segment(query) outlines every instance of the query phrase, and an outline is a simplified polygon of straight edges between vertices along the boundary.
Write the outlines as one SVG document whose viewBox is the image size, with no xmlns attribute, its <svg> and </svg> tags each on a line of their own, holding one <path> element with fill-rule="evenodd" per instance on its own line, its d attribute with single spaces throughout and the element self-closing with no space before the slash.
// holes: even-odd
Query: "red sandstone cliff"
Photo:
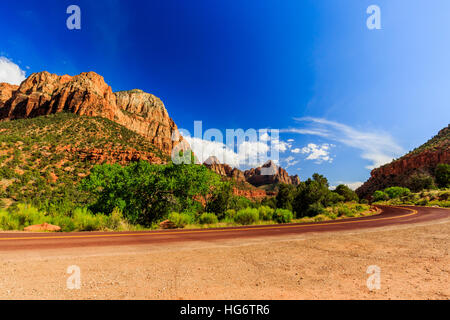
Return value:
<svg viewBox="0 0 450 320">
<path fill-rule="evenodd" d="M 220 163 L 217 157 L 211 156 L 204 163 L 208 168 L 222 176 L 233 178 L 235 181 L 242 182 L 247 182 L 254 186 L 258 187 L 260 186 L 280 183 L 297 185 L 301 182 L 297 175 L 291 176 L 282 168 L 277 166 L 273 161 L 269 161 L 261 167 L 249 169 L 244 172 L 236 168 L 231 168 L 229 165 Z"/>
<path fill-rule="evenodd" d="M 374 169 L 371 173 L 369 180 L 356 190 L 357 194 L 362 198 L 366 198 L 370 196 L 377 190 L 381 190 L 387 187 L 394 186 L 401 186 L 408 187 L 410 177 L 415 174 L 419 173 L 426 174 L 433 176 L 434 170 L 437 165 L 441 163 L 450 163 L 450 125 L 440 131 L 438 134 L 423 145 L 404 156 L 394 161 L 379 168 Z"/>
<path fill-rule="evenodd" d="M 257 168 L 253 168 L 244 172 L 245 177 L 247 182 L 255 186 L 260 186 L 265 185 L 276 184 L 280 183 L 287 184 L 297 185 L 301 182 L 297 175 L 293 176 L 289 176 L 286 170 L 278 166 L 272 161 L 269 161 L 262 166 Z"/>
<path fill-rule="evenodd" d="M 139 90 L 135 90 L 113 93 L 111 87 L 106 84 L 103 77 L 93 72 L 83 73 L 73 77 L 68 75 L 60 76 L 46 72 L 34 73 L 18 87 L 0 83 L 0 120 L 12 120 L 22 118 L 33 117 L 61 112 L 70 112 L 78 115 L 97 116 L 104 117 L 117 123 L 148 138 L 152 143 L 165 154 L 169 155 L 176 144 L 182 143 L 184 150 L 190 146 L 179 136 L 173 142 L 171 137 L 176 136 L 177 126 L 169 116 L 161 100 L 154 96 Z"/>
</svg>

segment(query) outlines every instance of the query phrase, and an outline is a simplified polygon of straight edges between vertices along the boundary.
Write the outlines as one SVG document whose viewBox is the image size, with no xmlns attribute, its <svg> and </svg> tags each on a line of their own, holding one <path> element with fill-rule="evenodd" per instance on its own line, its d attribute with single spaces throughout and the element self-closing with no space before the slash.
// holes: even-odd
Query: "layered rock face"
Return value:
<svg viewBox="0 0 450 320">
<path fill-rule="evenodd" d="M 232 168 L 226 164 L 221 164 L 216 157 L 212 156 L 207 159 L 203 164 L 220 175 L 232 178 L 237 181 L 247 182 L 254 186 L 258 187 L 264 185 L 276 184 L 280 183 L 297 185 L 301 182 L 297 175 L 291 176 L 282 168 L 277 166 L 273 161 L 269 161 L 261 167 L 249 169 L 244 172 L 236 168 Z"/>
<path fill-rule="evenodd" d="M 13 92 L 17 91 L 17 90 L 19 87 L 15 85 L 13 85 L 6 83 L 0 83 L 0 108 L 2 108 L 6 102 L 7 101 L 12 97 Z"/>
<path fill-rule="evenodd" d="M 376 169 L 372 170 L 370 179 L 355 191 L 360 198 L 366 198 L 371 196 L 375 191 L 394 186 L 401 186 L 408 187 L 410 177 L 416 174 L 428 174 L 432 176 L 437 165 L 441 163 L 450 163 L 450 125 L 440 131 L 436 136 L 420 147 L 404 156 L 388 164 Z"/>
<path fill-rule="evenodd" d="M 76 76 L 60 76 L 46 72 L 34 73 L 18 87 L 2 84 L 0 88 L 0 120 L 11 120 L 51 114 L 61 112 L 69 112 L 80 115 L 104 117 L 117 123 L 148 138 L 152 143 L 166 155 L 170 155 L 174 147 L 181 143 L 180 148 L 184 150 L 190 147 L 178 133 L 177 126 L 169 116 L 161 100 L 154 96 L 139 90 L 135 90 L 113 93 L 111 87 L 107 85 L 102 77 L 94 72 L 82 73 Z"/>
<path fill-rule="evenodd" d="M 210 156 L 203 164 L 206 166 L 211 170 L 222 176 L 231 178 L 239 182 L 244 182 L 246 181 L 244 173 L 240 170 L 236 168 L 232 168 L 232 167 L 226 164 L 221 164 L 217 157 L 213 156 Z"/>
<path fill-rule="evenodd" d="M 272 161 L 269 161 L 262 166 L 257 168 L 253 168 L 244 172 L 245 177 L 248 182 L 253 185 L 256 186 L 275 184 L 281 183 L 286 184 L 298 185 L 300 183 L 300 179 L 297 175 L 293 176 L 289 176 L 286 170 L 278 166 Z"/>
</svg>

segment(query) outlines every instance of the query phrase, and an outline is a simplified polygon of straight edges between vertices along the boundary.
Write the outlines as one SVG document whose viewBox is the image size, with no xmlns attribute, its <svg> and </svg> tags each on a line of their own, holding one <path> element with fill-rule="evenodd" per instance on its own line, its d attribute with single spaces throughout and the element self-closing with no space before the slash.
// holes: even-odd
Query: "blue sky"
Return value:
<svg viewBox="0 0 450 320">
<path fill-rule="evenodd" d="M 280 153 L 280 164 L 292 174 L 299 174 L 303 180 L 315 172 L 325 174 L 333 185 L 343 182 L 354 183 L 364 181 L 369 177 L 371 168 L 393 157 L 397 157 L 423 143 L 450 122 L 450 35 L 449 30 L 450 2 L 446 0 L 425 1 L 391 0 L 349 0 L 345 1 L 305 0 L 266 1 L 262 0 L 226 1 L 197 0 L 123 1 L 1 1 L 0 6 L 0 26 L 2 33 L 0 56 L 17 66 L 27 75 L 44 70 L 54 73 L 74 75 L 86 71 L 94 71 L 102 75 L 114 91 L 139 88 L 159 96 L 178 126 L 192 131 L 194 121 L 202 120 L 204 129 L 268 128 L 281 130 L 280 141 L 287 149 Z M 81 30 L 67 30 L 66 25 L 66 7 L 76 3 L 81 9 Z M 381 10 L 381 30 L 369 30 L 366 25 L 368 5 L 377 4 Z"/>
</svg>

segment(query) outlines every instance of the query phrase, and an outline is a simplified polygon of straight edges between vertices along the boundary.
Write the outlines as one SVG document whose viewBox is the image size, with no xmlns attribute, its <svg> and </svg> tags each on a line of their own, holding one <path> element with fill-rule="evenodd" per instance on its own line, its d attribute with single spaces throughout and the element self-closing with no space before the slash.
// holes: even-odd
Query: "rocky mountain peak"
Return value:
<svg viewBox="0 0 450 320">
<path fill-rule="evenodd" d="M 10 120 L 33 117 L 61 112 L 70 112 L 78 115 L 97 116 L 111 120 L 125 127 L 146 137 L 165 154 L 169 155 L 175 145 L 182 143 L 184 149 L 189 147 L 186 141 L 180 136 L 172 142 L 173 133 L 178 131 L 177 126 L 169 116 L 167 111 L 161 100 L 155 96 L 136 89 L 114 93 L 103 77 L 94 72 L 85 72 L 75 76 L 65 75 L 61 76 L 44 71 L 30 75 L 19 87 L 4 84 L 0 85 L 0 120 Z"/>
</svg>

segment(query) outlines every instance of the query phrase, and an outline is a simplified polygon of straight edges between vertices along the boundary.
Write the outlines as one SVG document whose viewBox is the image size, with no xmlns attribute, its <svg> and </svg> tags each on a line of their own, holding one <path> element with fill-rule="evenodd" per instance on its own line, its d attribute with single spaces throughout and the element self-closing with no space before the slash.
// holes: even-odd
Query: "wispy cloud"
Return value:
<svg viewBox="0 0 450 320">
<path fill-rule="evenodd" d="M 291 167 L 299 163 L 300 162 L 293 157 L 294 156 L 290 156 L 283 160 L 284 164 L 285 162 L 285 167 L 283 168 L 288 169 L 290 167 Z"/>
<path fill-rule="evenodd" d="M 371 161 L 371 165 L 365 167 L 371 169 L 378 167 L 389 162 L 395 157 L 401 154 L 403 150 L 394 140 L 391 135 L 384 132 L 362 131 L 340 123 L 321 118 L 305 117 L 303 118 L 294 118 L 298 122 L 307 122 L 311 125 L 306 128 L 292 128 L 280 130 L 280 132 L 286 132 L 319 136 L 330 140 L 339 142 L 343 144 L 361 150 L 361 158 Z"/>
<path fill-rule="evenodd" d="M 26 73 L 16 64 L 7 58 L 5 57 L 0 57 L 0 82 L 4 82 L 16 85 L 19 85 L 26 77 Z"/>
</svg>

